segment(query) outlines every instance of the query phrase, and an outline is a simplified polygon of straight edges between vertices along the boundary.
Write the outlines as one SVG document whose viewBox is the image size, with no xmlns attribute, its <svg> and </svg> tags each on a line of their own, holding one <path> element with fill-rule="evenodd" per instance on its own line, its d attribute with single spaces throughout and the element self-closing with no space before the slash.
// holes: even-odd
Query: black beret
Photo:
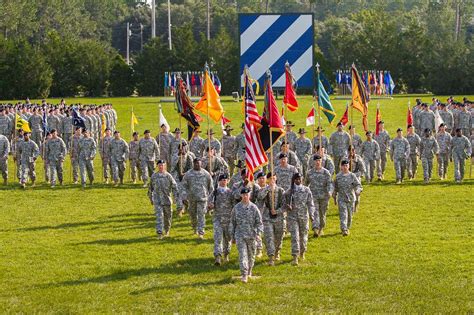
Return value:
<svg viewBox="0 0 474 315">
<path fill-rule="evenodd" d="M 342 160 L 341 163 L 341 165 L 348 165 L 349 163 L 349 161 L 347 160 Z"/>
<path fill-rule="evenodd" d="M 220 176 L 219 174 L 218 181 L 220 181 L 224 179 L 228 179 L 229 178 L 227 174 L 221 174 Z"/>
<path fill-rule="evenodd" d="M 165 164 L 165 161 L 161 159 L 157 160 L 156 164 Z"/>
<path fill-rule="evenodd" d="M 240 192 L 241 194 L 245 194 L 250 193 L 250 189 L 246 187 L 242 188 Z"/>
<path fill-rule="evenodd" d="M 317 154 L 313 156 L 313 160 L 320 160 L 323 158 L 318 154 Z"/>
<path fill-rule="evenodd" d="M 281 159 L 287 157 L 288 157 L 288 155 L 284 153 L 282 153 L 279 155 L 279 159 Z"/>
</svg>

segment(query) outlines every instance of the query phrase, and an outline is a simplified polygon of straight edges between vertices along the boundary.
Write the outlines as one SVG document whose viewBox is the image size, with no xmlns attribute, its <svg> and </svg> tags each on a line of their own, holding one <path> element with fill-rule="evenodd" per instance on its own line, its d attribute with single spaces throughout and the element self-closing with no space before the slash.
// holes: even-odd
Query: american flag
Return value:
<svg viewBox="0 0 474 315">
<path fill-rule="evenodd" d="M 248 80 L 248 75 L 245 75 L 245 96 L 244 94 L 245 102 L 245 150 L 246 148 L 245 155 L 247 170 L 248 170 L 247 175 L 250 181 L 253 180 L 253 174 L 255 170 L 267 164 L 268 162 L 268 158 L 262 145 L 259 133 L 257 132 L 256 125 L 260 125 L 261 118 L 257 111 L 254 93 L 249 78 Z"/>
</svg>

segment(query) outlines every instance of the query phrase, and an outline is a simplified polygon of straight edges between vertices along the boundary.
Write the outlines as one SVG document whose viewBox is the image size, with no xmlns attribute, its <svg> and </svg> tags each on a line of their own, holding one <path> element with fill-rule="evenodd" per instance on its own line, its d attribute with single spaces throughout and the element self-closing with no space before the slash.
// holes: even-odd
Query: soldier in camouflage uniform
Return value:
<svg viewBox="0 0 474 315">
<path fill-rule="evenodd" d="M 8 177 L 8 155 L 10 151 L 10 145 L 9 141 L 7 137 L 3 135 L 0 135 L 0 171 L 2 175 L 4 185 L 7 185 Z"/>
<path fill-rule="evenodd" d="M 301 162 L 295 152 L 290 150 L 290 146 L 288 142 L 282 141 L 280 145 L 280 150 L 275 156 L 279 157 L 281 154 L 285 154 L 287 156 L 288 164 L 293 166 L 299 171 L 297 172 L 302 172 L 302 166 Z M 276 167 L 279 163 L 279 160 L 275 159 L 274 163 Z"/>
<path fill-rule="evenodd" d="M 471 156 L 472 152 L 472 147 L 470 142 L 468 138 L 462 134 L 462 128 L 456 129 L 456 134 L 453 138 L 451 143 L 452 143 L 451 149 L 452 153 L 452 157 L 454 164 L 454 175 L 456 183 L 461 183 L 464 177 L 465 158 L 466 160 Z"/>
<path fill-rule="evenodd" d="M 109 155 L 111 159 L 112 175 L 113 180 L 116 187 L 120 181 L 123 185 L 123 181 L 126 167 L 126 161 L 129 155 L 129 147 L 126 141 L 121 138 L 120 133 L 117 129 L 114 133 L 114 139 L 110 140 L 108 156 Z"/>
<path fill-rule="evenodd" d="M 62 133 L 62 137 L 66 145 L 67 150 L 71 150 L 71 144 L 73 131 L 72 116 L 71 117 L 70 112 L 69 109 L 66 113 L 66 115 L 62 118 L 61 123 Z"/>
<path fill-rule="evenodd" d="M 109 170 L 111 171 L 112 167 L 111 166 L 111 159 L 109 154 L 110 150 L 109 146 L 112 139 L 112 132 L 110 128 L 106 128 L 105 131 L 105 136 L 100 141 L 100 145 L 99 150 L 101 157 L 102 162 L 103 176 L 105 180 L 105 183 L 108 184 L 109 180 Z M 89 130 L 91 138 L 95 138 L 93 136 L 93 130 L 87 128 L 87 123 L 86 125 L 86 130 Z"/>
<path fill-rule="evenodd" d="M 363 141 L 360 135 L 356 133 L 355 126 L 351 125 L 348 127 L 351 138 L 351 144 L 355 149 L 356 154 L 359 155 L 361 154 L 361 148 Z"/>
<path fill-rule="evenodd" d="M 383 121 L 379 121 L 378 126 L 379 124 L 379 134 L 374 136 L 374 140 L 378 143 L 380 151 L 380 157 L 377 161 L 377 172 L 378 180 L 380 181 L 384 178 L 385 168 L 386 170 L 387 157 L 387 153 L 389 149 L 390 145 L 390 137 L 387 131 L 385 130 Z"/>
<path fill-rule="evenodd" d="M 211 175 L 213 179 L 213 182 L 216 182 L 219 175 L 222 174 L 229 174 L 229 167 L 224 159 L 216 154 L 215 148 L 211 147 L 212 148 L 206 147 L 206 153 L 202 160 L 202 167 L 208 171 Z"/>
<path fill-rule="evenodd" d="M 43 123 L 41 114 L 39 108 L 35 108 L 33 115 L 29 118 L 29 122 L 30 128 L 32 132 L 31 134 L 31 138 L 35 143 L 39 144 L 42 142 L 43 136 Z"/>
<path fill-rule="evenodd" d="M 349 235 L 349 229 L 351 228 L 353 211 L 355 202 L 355 197 L 362 192 L 362 186 L 356 175 L 349 170 L 349 161 L 344 159 L 341 163 L 341 172 L 337 174 L 334 184 L 334 194 L 333 192 L 334 199 L 338 206 L 340 221 L 340 226 L 343 236 Z"/>
<path fill-rule="evenodd" d="M 257 206 L 250 201 L 250 190 L 247 188 L 243 188 L 241 192 L 242 201 L 235 205 L 232 211 L 229 227 L 231 238 L 235 240 L 239 255 L 239 261 L 241 276 L 241 281 L 245 283 L 248 281 L 248 277 L 251 277 L 255 259 L 255 241 L 257 237 L 262 231 L 262 218 Z"/>
<path fill-rule="evenodd" d="M 305 136 L 306 132 L 304 128 L 300 128 L 298 132 L 299 136 L 295 142 L 294 146 L 295 148 L 295 152 L 302 166 L 303 175 L 305 175 L 307 171 L 307 169 L 308 163 L 312 154 L 312 146 L 311 141 L 307 138 Z"/>
<path fill-rule="evenodd" d="M 187 146 L 187 142 L 186 140 L 182 138 L 182 132 L 179 128 L 175 128 L 174 132 L 173 130 L 174 136 L 170 142 L 168 152 L 168 159 L 172 165 L 173 164 L 177 161 L 177 160 L 179 149 L 185 142 Z"/>
<path fill-rule="evenodd" d="M 222 156 L 226 162 L 229 167 L 229 174 L 231 177 L 234 173 L 235 162 L 236 156 L 236 137 L 231 135 L 231 131 L 234 129 L 229 125 L 226 125 L 223 131 L 224 134 L 222 138 Z"/>
<path fill-rule="evenodd" d="M 364 160 L 363 161 L 362 157 L 357 154 L 354 147 L 353 146 L 349 146 L 349 171 L 356 175 L 357 179 L 361 182 L 362 175 L 363 176 L 364 176 L 366 172 Z M 354 206 L 354 214 L 358 210 L 360 203 L 360 195 L 356 195 Z"/>
<path fill-rule="evenodd" d="M 155 140 L 155 139 L 150 136 L 150 130 L 144 130 L 144 138 L 140 139 L 139 144 L 139 158 L 141 167 L 142 175 L 142 179 L 144 184 L 143 187 L 147 187 L 147 183 L 149 178 L 154 172 L 154 166 L 155 160 L 159 159 L 160 153 L 158 145 Z"/>
<path fill-rule="evenodd" d="M 285 135 L 283 140 L 287 143 L 289 144 L 289 150 L 293 151 L 295 150 L 295 146 L 294 145 L 297 138 L 298 138 L 296 134 L 292 129 L 292 128 L 296 125 L 291 122 L 293 121 L 287 121 L 285 127 Z"/>
<path fill-rule="evenodd" d="M 19 129 L 16 133 L 16 137 L 17 138 L 13 139 L 12 146 L 12 151 L 13 159 L 16 164 L 16 176 L 19 181 L 21 180 L 21 159 L 19 147 L 20 147 L 24 139 L 23 137 L 23 133 L 24 133 L 22 129 Z"/>
<path fill-rule="evenodd" d="M 395 171 L 396 177 L 396 183 L 401 184 L 404 178 L 405 174 L 406 166 L 406 162 L 410 154 L 410 145 L 407 139 L 403 137 L 403 132 L 401 128 L 397 128 L 397 136 L 391 141 L 390 146 L 390 157 L 394 164 Z"/>
<path fill-rule="evenodd" d="M 32 186 L 34 186 L 36 178 L 35 166 L 36 160 L 39 155 L 39 148 L 37 144 L 29 138 L 31 133 L 25 132 L 23 136 L 23 140 L 19 144 L 18 151 L 20 159 L 20 166 L 21 170 L 20 181 L 21 188 L 25 188 L 29 176 L 32 182 Z"/>
<path fill-rule="evenodd" d="M 131 175 L 132 182 L 135 184 L 137 179 L 141 177 L 141 169 L 139 157 L 139 137 L 138 132 L 133 132 L 133 136 L 132 134 L 133 139 L 129 142 L 129 160 Z"/>
<path fill-rule="evenodd" d="M 161 132 L 157 135 L 155 139 L 159 146 L 160 152 L 160 159 L 166 161 L 167 165 L 170 165 L 171 161 L 169 158 L 170 158 L 170 144 L 172 140 L 173 142 L 173 135 L 169 133 L 167 125 L 163 124 L 159 127 L 161 128 Z"/>
<path fill-rule="evenodd" d="M 448 166 L 450 158 L 452 136 L 446 132 L 446 126 L 443 122 L 439 127 L 439 131 L 436 136 L 436 140 L 439 146 L 439 152 L 437 162 L 438 160 L 438 174 L 441 179 L 446 179 Z"/>
<path fill-rule="evenodd" d="M 424 136 L 421 140 L 420 145 L 420 153 L 422 164 L 424 176 L 424 182 L 427 183 L 431 180 L 433 164 L 433 159 L 434 155 L 438 155 L 439 151 L 439 146 L 436 140 L 432 135 L 431 129 L 425 129 Z"/>
<path fill-rule="evenodd" d="M 258 196 L 259 192 L 267 186 L 266 181 L 266 175 L 263 171 L 259 171 L 255 176 L 255 181 L 252 186 L 251 193 L 251 200 L 258 208 L 261 214 L 263 213 L 264 202 L 260 199 L 258 199 Z M 262 235 L 259 233 L 257 236 L 256 242 L 257 250 L 256 257 L 258 258 L 262 257 L 263 246 Z"/>
<path fill-rule="evenodd" d="M 314 130 L 318 132 L 318 135 L 315 136 L 312 141 L 314 150 L 316 151 L 316 147 L 322 147 L 328 150 L 329 146 L 329 142 L 328 138 L 324 135 L 323 134 L 325 130 L 319 126 Z M 321 139 L 321 143 L 323 144 L 320 144 L 320 137 Z"/>
<path fill-rule="evenodd" d="M 234 199 L 232 195 L 232 190 L 227 187 L 228 179 L 228 174 L 221 174 L 218 179 L 218 186 L 209 197 L 208 202 L 208 209 L 213 211 L 214 248 L 215 265 L 217 266 L 221 265 L 223 255 L 225 263 L 229 261 L 229 254 L 230 254 L 232 238 L 230 234 L 229 226 L 231 218 L 231 214 L 234 204 Z"/>
<path fill-rule="evenodd" d="M 295 173 L 299 173 L 298 172 L 297 168 L 293 166 L 288 163 L 288 156 L 284 153 L 280 153 L 278 157 L 279 159 L 279 165 L 274 168 L 274 172 L 276 176 L 278 179 L 278 186 L 280 186 L 284 191 L 290 188 L 291 184 L 291 179 Z"/>
<path fill-rule="evenodd" d="M 313 161 L 314 167 L 309 170 L 305 178 L 305 183 L 311 191 L 313 199 L 314 211 L 312 215 L 312 228 L 314 232 L 314 237 L 318 237 L 324 234 L 323 230 L 326 224 L 326 214 L 328 207 L 330 197 L 333 192 L 332 176 L 327 169 L 323 168 L 322 163 L 322 158 L 319 154 L 313 155 Z"/>
<path fill-rule="evenodd" d="M 448 109 L 447 110 L 446 104 L 441 103 L 439 107 L 440 107 L 439 112 L 440 116 L 442 119 L 445 125 L 445 131 L 450 134 L 453 130 L 454 122 L 454 117 L 452 112 Z"/>
<path fill-rule="evenodd" d="M 179 192 L 184 190 L 182 184 L 182 180 L 185 173 L 193 168 L 193 161 L 195 157 L 193 153 L 187 151 L 187 146 L 184 142 L 178 153 L 178 157 L 175 162 L 171 167 L 170 172 L 177 183 Z M 183 205 L 182 194 L 178 194 L 178 199 L 176 199 L 178 215 L 182 216 L 184 212 Z"/>
<path fill-rule="evenodd" d="M 380 157 L 380 149 L 379 145 L 376 141 L 372 139 L 372 131 L 368 131 L 364 134 L 367 136 L 367 140 L 363 142 L 360 151 L 365 164 L 365 179 L 368 185 L 374 178 L 374 174 L 376 166 L 376 162 Z"/>
<path fill-rule="evenodd" d="M 51 188 L 54 188 L 56 184 L 56 179 L 57 177 L 61 186 L 63 182 L 63 163 L 67 154 L 66 146 L 64 142 L 58 135 L 57 130 L 53 129 L 51 131 L 51 139 L 46 143 L 45 150 L 46 159 L 48 162 L 50 170 L 51 182 Z"/>
<path fill-rule="evenodd" d="M 420 152 L 420 147 L 421 139 L 418 134 L 416 134 L 414 130 L 414 126 L 410 125 L 408 125 L 407 130 L 407 134 L 406 138 L 408 141 L 410 145 L 410 153 L 407 161 L 408 177 L 409 179 L 413 179 L 415 176 L 417 171 L 418 161 L 418 156 Z"/>
<path fill-rule="evenodd" d="M 207 135 L 208 135 L 208 139 L 205 140 L 205 145 L 206 149 L 209 145 L 210 142 L 211 149 L 212 147 L 215 151 L 215 155 L 219 157 L 221 157 L 222 146 L 218 139 L 215 139 L 214 136 L 215 133 L 212 128 L 210 130 L 209 128 Z"/>
<path fill-rule="evenodd" d="M 78 127 L 75 130 L 74 134 L 72 137 L 69 152 L 71 160 L 71 163 L 73 179 L 74 184 L 77 184 L 79 177 L 79 143 L 82 137 L 81 136 L 81 129 L 82 128 Z"/>
<path fill-rule="evenodd" d="M 48 132 L 46 132 L 45 137 L 41 145 L 39 146 L 40 150 L 40 154 L 43 160 L 44 175 L 45 181 L 45 182 L 50 183 L 51 175 L 49 163 L 47 156 L 45 152 L 45 149 L 49 140 L 51 139 L 51 134 L 48 130 Z"/>
<path fill-rule="evenodd" d="M 54 129 L 58 131 L 61 125 L 61 120 L 57 112 L 57 109 L 51 109 L 49 112 L 49 117 L 48 115 L 47 120 L 48 130 L 50 131 Z"/>
<path fill-rule="evenodd" d="M 199 129 L 195 129 L 193 133 L 193 135 L 189 143 L 189 151 L 193 153 L 195 157 L 202 157 L 206 146 L 205 143 L 205 139 L 201 138 L 200 136 L 201 130 Z"/>
<path fill-rule="evenodd" d="M 207 202 L 209 197 L 213 192 L 214 189 L 211 175 L 206 170 L 202 168 L 201 163 L 202 163 L 200 158 L 195 158 L 193 162 L 193 169 L 188 171 L 184 176 L 182 182 L 185 191 L 186 197 L 184 202 L 188 209 L 191 219 L 193 229 L 198 235 L 200 239 L 203 239 L 205 228 L 205 216 L 207 209 Z"/>
<path fill-rule="evenodd" d="M 12 132 L 11 130 L 14 128 L 13 125 L 14 123 L 6 113 L 4 108 L 0 107 L 0 135 L 3 135 L 10 139 Z"/>
<path fill-rule="evenodd" d="M 337 125 L 337 131 L 333 133 L 330 137 L 329 144 L 329 149 L 330 149 L 329 153 L 332 157 L 335 165 L 335 169 L 336 175 L 339 171 L 341 159 L 347 158 L 348 152 L 347 150 L 350 144 L 350 137 L 348 133 L 343 130 L 343 125 L 340 121 Z"/>
<path fill-rule="evenodd" d="M 322 159 L 322 164 L 323 168 L 327 169 L 332 177 L 333 176 L 335 172 L 335 168 L 334 163 L 331 157 L 326 153 L 326 149 L 325 148 L 318 145 L 315 149 L 315 155 L 320 155 Z M 315 163 L 311 160 L 309 161 L 308 162 L 308 169 L 314 168 Z M 314 159 L 314 154 L 313 157 Z"/>
<path fill-rule="evenodd" d="M 97 146 L 95 141 L 90 135 L 90 130 L 83 130 L 83 137 L 79 141 L 79 147 L 78 151 L 81 182 L 82 187 L 85 188 L 86 186 L 86 174 L 88 178 L 91 186 L 94 180 L 94 167 L 93 163 L 97 150 Z"/>
<path fill-rule="evenodd" d="M 274 260 L 279 260 L 285 228 L 285 213 L 283 195 L 285 190 L 281 187 L 277 185 L 277 176 L 271 173 L 267 173 L 267 178 L 269 182 L 267 186 L 259 191 L 258 199 L 262 200 L 264 205 L 262 216 L 263 217 L 264 231 L 264 236 L 267 253 L 269 259 L 268 264 L 273 267 L 274 263 Z"/>
<path fill-rule="evenodd" d="M 178 198 L 178 194 L 177 185 L 171 174 L 166 171 L 166 162 L 162 159 L 157 160 L 158 171 L 153 174 L 150 179 L 150 183 L 148 191 L 148 196 L 151 202 L 154 206 L 156 217 L 156 230 L 158 239 L 162 239 L 163 235 L 168 236 L 172 221 L 172 205 L 171 194 L 176 201 Z"/>
<path fill-rule="evenodd" d="M 242 132 L 238 135 L 237 135 L 235 139 L 236 145 L 236 159 L 239 161 L 244 161 L 245 159 L 245 149 L 246 145 L 245 143 L 246 139 L 245 137 L 245 133 L 244 128 L 245 130 L 245 125 L 243 122 L 241 128 L 242 128 Z"/>
<path fill-rule="evenodd" d="M 457 121 L 457 128 L 459 128 L 462 130 L 462 134 L 467 137 L 469 138 L 471 134 L 472 121 L 473 119 L 470 112 L 467 109 L 465 104 L 461 104 L 460 106 L 461 108 L 459 112 L 458 118 Z"/>
<path fill-rule="evenodd" d="M 302 175 L 298 173 L 293 175 L 291 188 L 284 193 L 285 206 L 287 213 L 287 217 L 288 229 L 291 234 L 291 253 L 293 257 L 292 265 L 298 265 L 298 258 L 304 260 L 307 247 L 309 224 L 309 218 L 313 219 L 314 208 L 313 197 L 310 189 L 302 184 Z"/>
</svg>

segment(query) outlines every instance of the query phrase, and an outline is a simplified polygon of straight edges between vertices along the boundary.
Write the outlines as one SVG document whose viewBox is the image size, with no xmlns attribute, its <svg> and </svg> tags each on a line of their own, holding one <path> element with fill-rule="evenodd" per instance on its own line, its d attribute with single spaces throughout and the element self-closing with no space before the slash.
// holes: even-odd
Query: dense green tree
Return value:
<svg viewBox="0 0 474 315">
<path fill-rule="evenodd" d="M 116 97 L 119 96 L 129 96 L 134 93 L 135 85 L 132 68 L 128 65 L 127 65 L 125 61 L 120 55 L 116 55 L 113 61 L 110 72 L 109 87 L 108 89 L 111 95 Z"/>
</svg>

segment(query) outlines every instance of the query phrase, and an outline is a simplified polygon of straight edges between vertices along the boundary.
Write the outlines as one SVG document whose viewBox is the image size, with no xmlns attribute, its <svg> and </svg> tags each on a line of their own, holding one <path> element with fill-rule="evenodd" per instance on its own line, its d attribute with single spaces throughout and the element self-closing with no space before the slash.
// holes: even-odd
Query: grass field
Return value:
<svg viewBox="0 0 474 315">
<path fill-rule="evenodd" d="M 110 313 L 114 312 L 163 313 L 296 313 L 337 312 L 472 313 L 474 309 L 474 243 L 473 180 L 467 179 L 461 186 L 453 183 L 453 170 L 450 166 L 448 181 L 439 181 L 436 175 L 431 184 L 423 185 L 420 172 L 416 180 L 394 185 L 393 163 L 388 163 L 386 181 L 364 186 L 360 211 L 355 216 L 351 236 L 344 239 L 340 234 L 337 211 L 334 205 L 330 205 L 326 235 L 318 240 L 310 239 L 307 258 L 299 267 L 291 266 L 289 237 L 284 240 L 282 261 L 274 267 L 267 267 L 263 258 L 256 261 L 255 273 L 261 277 L 243 285 L 233 277 L 239 275 L 236 248 L 232 251 L 230 263 L 220 267 L 213 267 L 212 232 L 209 228 L 204 241 L 198 241 L 191 231 L 188 215 L 174 220 L 170 237 L 158 242 L 155 237 L 153 210 L 141 185 L 128 184 L 118 188 L 100 184 L 84 191 L 70 184 L 70 167 L 66 164 L 66 185 L 52 190 L 42 181 L 43 174 L 41 162 L 37 166 L 40 186 L 23 191 L 13 182 L 6 187 L 0 186 L 0 312 L 23 313 L 43 312 L 60 313 Z M 130 113 L 132 106 L 139 119 L 138 132 L 148 128 L 155 134 L 158 128 L 158 98 L 123 98 L 119 99 L 66 100 L 72 102 L 114 103 L 119 115 L 119 127 L 127 141 L 130 133 Z M 392 135 L 397 127 L 405 127 L 406 109 L 409 99 L 413 105 L 416 96 L 372 101 L 369 120 L 373 129 L 375 108 L 378 101 L 387 128 Z M 287 117 L 302 128 L 311 104 L 310 98 L 301 98 L 301 108 Z M 236 130 L 242 121 L 239 104 L 226 99 L 224 107 Z M 171 103 L 163 103 L 164 112 L 173 128 L 179 124 Z M 333 101 L 337 112 L 342 115 L 346 101 Z M 354 112 L 354 122 L 360 127 L 360 115 Z M 101 177 L 99 164 L 96 160 L 96 177 Z M 323 122 L 328 133 L 335 129 Z M 428 102 L 432 96 L 423 96 Z M 207 228 L 212 226 L 208 217 Z"/>
</svg>

